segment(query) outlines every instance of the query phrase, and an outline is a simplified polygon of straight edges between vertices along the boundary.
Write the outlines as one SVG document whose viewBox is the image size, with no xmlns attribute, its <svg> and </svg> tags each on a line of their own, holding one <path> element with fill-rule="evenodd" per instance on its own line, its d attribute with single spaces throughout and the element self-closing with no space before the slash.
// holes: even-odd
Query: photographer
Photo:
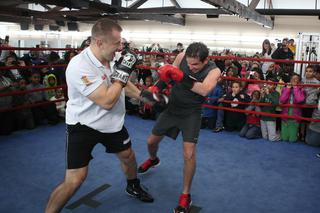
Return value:
<svg viewBox="0 0 320 213">
<path fill-rule="evenodd" d="M 26 70 L 22 69 L 18 69 L 14 68 L 16 69 L 11 69 L 6 71 L 6 76 L 12 80 L 13 82 L 17 82 L 19 78 L 20 79 L 23 79 L 27 81 L 29 80 L 30 76 L 30 72 L 28 72 L 27 68 Z M 19 60 L 15 53 L 11 53 L 10 55 L 6 57 L 5 61 L 5 65 L 8 67 L 14 67 L 19 66 L 23 67 L 26 66 L 24 61 L 23 60 Z"/>
<path fill-rule="evenodd" d="M 294 59 L 294 55 L 292 51 L 289 49 L 288 44 L 288 39 L 286 38 L 285 37 L 282 41 L 281 46 L 278 46 L 278 49 L 274 51 L 275 52 L 271 55 L 272 59 L 277 59 L 292 60 Z M 293 73 L 293 64 L 291 63 L 276 63 L 279 64 L 284 73 L 283 74 L 284 79 L 281 79 L 286 83 L 290 81 L 291 74 Z"/>
<path fill-rule="evenodd" d="M 256 80 L 263 80 L 263 74 L 261 73 L 259 68 L 253 68 L 252 70 L 248 72 L 247 78 L 249 79 Z M 260 91 L 261 87 L 262 87 L 261 83 L 249 82 L 247 85 L 246 89 L 246 93 L 251 97 L 253 91 Z"/>
</svg>

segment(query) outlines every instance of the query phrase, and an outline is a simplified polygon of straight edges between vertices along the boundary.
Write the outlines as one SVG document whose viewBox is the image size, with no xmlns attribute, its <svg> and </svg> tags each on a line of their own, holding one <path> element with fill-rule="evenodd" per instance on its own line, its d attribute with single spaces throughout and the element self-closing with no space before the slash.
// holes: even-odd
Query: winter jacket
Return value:
<svg viewBox="0 0 320 213">
<path fill-rule="evenodd" d="M 292 88 L 284 87 L 281 92 L 280 98 L 279 100 L 281 104 L 290 104 L 290 96 L 292 92 L 293 94 L 293 99 L 291 104 L 300 104 L 304 103 L 305 99 L 305 92 L 303 88 L 301 87 L 296 87 Z M 297 116 L 301 116 L 301 108 L 293 107 L 292 114 L 292 115 Z M 287 115 L 288 115 L 289 107 L 283 107 L 282 110 L 282 114 Z M 287 119 L 282 119 L 285 120 Z"/>
</svg>

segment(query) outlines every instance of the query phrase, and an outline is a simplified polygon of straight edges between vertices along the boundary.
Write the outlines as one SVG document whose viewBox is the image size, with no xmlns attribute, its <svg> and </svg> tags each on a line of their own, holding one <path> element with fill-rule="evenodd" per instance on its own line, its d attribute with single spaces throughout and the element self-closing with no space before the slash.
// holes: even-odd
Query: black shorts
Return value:
<svg viewBox="0 0 320 213">
<path fill-rule="evenodd" d="M 78 123 L 74 125 L 67 125 L 67 139 L 66 143 L 67 145 L 66 149 L 67 155 L 67 168 L 72 169 L 81 168 L 87 166 L 92 158 L 91 152 L 96 144 L 100 143 L 105 146 L 106 152 L 111 153 L 117 153 L 125 150 L 131 147 L 131 141 L 128 132 L 124 126 L 119 132 L 111 133 L 103 133 L 84 125 Z"/>
<path fill-rule="evenodd" d="M 156 135 L 157 136 L 161 136 L 165 135 L 174 139 L 176 139 L 180 131 L 182 132 L 183 141 L 188 142 L 197 143 L 200 129 L 201 127 L 201 114 L 200 112 L 196 112 L 189 114 L 186 116 L 178 116 L 171 113 L 166 110 L 165 111 L 161 113 L 157 120 L 155 125 L 152 130 L 152 134 Z"/>
</svg>

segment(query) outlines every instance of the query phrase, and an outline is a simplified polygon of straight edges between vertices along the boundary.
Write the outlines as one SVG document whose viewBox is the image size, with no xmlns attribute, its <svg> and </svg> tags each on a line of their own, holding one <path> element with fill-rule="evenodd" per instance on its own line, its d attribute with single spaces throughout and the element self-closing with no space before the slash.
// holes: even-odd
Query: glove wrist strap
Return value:
<svg viewBox="0 0 320 213">
<path fill-rule="evenodd" d="M 196 81 L 196 80 L 187 75 L 184 75 L 183 77 L 183 81 L 182 79 L 181 83 L 185 88 L 189 89 L 189 90 L 193 88 L 194 84 Z"/>
</svg>

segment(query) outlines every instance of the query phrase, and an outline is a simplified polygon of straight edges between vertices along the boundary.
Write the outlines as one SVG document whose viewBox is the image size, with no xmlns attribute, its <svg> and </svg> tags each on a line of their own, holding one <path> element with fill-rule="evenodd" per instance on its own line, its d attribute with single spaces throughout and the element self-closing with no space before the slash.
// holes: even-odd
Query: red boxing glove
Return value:
<svg viewBox="0 0 320 213">
<path fill-rule="evenodd" d="M 179 68 L 172 65 L 167 64 L 159 68 L 159 76 L 161 80 L 165 82 L 170 82 L 168 81 L 172 80 L 176 82 L 181 82 L 181 83 L 185 88 L 190 89 L 192 88 L 197 79 L 193 77 L 190 75 L 185 75 L 184 72 L 179 69 Z"/>
<path fill-rule="evenodd" d="M 160 91 L 161 90 L 157 87 L 153 85 L 153 86 L 148 87 L 148 90 L 153 93 L 159 93 Z"/>
<path fill-rule="evenodd" d="M 165 65 L 160 67 L 158 71 L 160 79 L 165 82 L 169 82 L 171 80 L 180 82 L 183 78 L 183 72 L 178 68 L 172 65 L 168 64 Z"/>
</svg>

